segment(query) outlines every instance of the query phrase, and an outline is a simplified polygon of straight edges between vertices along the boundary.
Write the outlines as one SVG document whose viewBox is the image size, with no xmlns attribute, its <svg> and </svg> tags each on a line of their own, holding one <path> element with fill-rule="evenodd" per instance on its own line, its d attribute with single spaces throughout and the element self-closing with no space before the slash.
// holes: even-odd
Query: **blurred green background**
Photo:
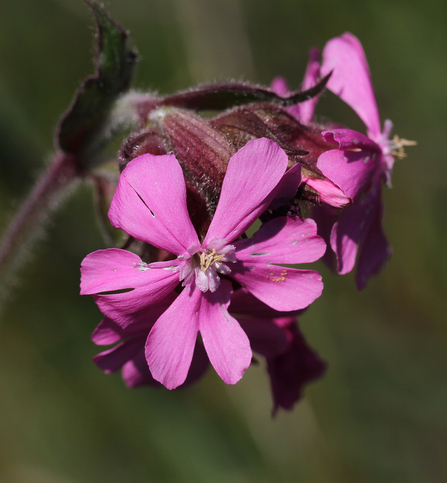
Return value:
<svg viewBox="0 0 447 483">
<path fill-rule="evenodd" d="M 302 319 L 302 327 L 309 341 L 329 363 L 328 376 L 307 388 L 305 399 L 290 413 L 280 412 L 273 421 L 268 383 L 263 366 L 251 367 L 237 386 L 225 386 L 212 370 L 196 387 L 183 391 L 127 390 L 118 375 L 106 376 L 90 361 L 97 350 L 88 336 L 102 317 L 90 297 L 79 297 L 79 264 L 86 254 L 104 246 L 92 212 L 92 194 L 89 185 L 79 185 L 54 214 L 10 285 L 0 321 L 0 479 L 4 483 L 191 482 L 431 483 L 447 481 L 447 167 L 445 150 L 447 121 L 447 4 L 441 0 L 337 0 L 109 0 L 110 13 L 128 30 L 141 55 L 134 86 L 167 93 L 215 78 L 246 79 L 268 85 L 275 75 L 286 75 L 293 89 L 299 86 L 310 46 L 323 47 L 327 40 L 349 30 L 361 39 L 368 57 L 382 119 L 391 118 L 398 136 L 419 141 L 416 147 L 407 149 L 409 157 L 395 164 L 392 190 L 385 190 L 385 228 L 395 253 L 385 270 L 358 294 L 351 274 L 340 278 L 318 265 L 325 281 L 325 292 Z M 0 227 L 3 231 L 52 153 L 54 127 L 84 76 L 92 73 L 93 21 L 82 0 L 5 0 L 0 7 Z M 325 94 L 317 111 L 353 128 L 364 129 L 353 113 L 331 94 Z"/>
</svg>

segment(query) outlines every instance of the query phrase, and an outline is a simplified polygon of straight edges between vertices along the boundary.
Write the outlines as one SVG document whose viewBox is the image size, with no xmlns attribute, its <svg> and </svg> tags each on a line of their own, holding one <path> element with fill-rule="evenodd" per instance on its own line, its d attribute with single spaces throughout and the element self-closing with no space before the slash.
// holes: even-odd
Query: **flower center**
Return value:
<svg viewBox="0 0 447 483">
<path fill-rule="evenodd" d="M 234 263 L 238 261 L 235 255 L 235 246 L 229 245 L 225 239 L 214 239 L 205 247 L 198 245 L 192 246 L 188 248 L 188 255 L 183 255 L 178 257 L 181 261 L 179 264 L 179 277 L 184 287 L 195 281 L 196 286 L 203 292 L 211 291 L 215 292 L 220 284 L 220 275 L 227 275 L 231 273 L 231 269 L 228 267 L 228 263 Z"/>
<path fill-rule="evenodd" d="M 217 255 L 216 249 L 213 248 L 211 252 L 203 252 L 201 253 L 199 258 L 200 262 L 200 269 L 205 273 L 209 267 L 216 263 L 216 262 L 220 262 L 225 256 L 225 253 Z"/>
</svg>

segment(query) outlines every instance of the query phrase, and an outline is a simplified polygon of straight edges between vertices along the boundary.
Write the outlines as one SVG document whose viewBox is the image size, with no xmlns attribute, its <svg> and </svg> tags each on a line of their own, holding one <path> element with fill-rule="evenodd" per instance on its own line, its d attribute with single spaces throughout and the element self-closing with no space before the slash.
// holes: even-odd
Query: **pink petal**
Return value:
<svg viewBox="0 0 447 483">
<path fill-rule="evenodd" d="M 301 397 L 303 387 L 311 381 L 320 377 L 324 374 L 326 367 L 325 362 L 309 347 L 296 324 L 291 324 L 288 328 L 288 332 L 291 338 L 288 350 L 281 354 L 267 359 L 267 367 L 269 373 L 274 404 L 273 411 L 274 415 L 280 407 L 289 411 L 293 406 Z"/>
<path fill-rule="evenodd" d="M 226 172 L 218 205 L 204 242 L 204 246 L 215 238 L 223 238 L 230 242 L 234 240 L 246 230 L 268 207 L 274 196 L 273 190 L 281 179 L 287 168 L 288 158 L 285 152 L 274 142 L 264 138 L 250 141 L 231 158 Z"/>
<path fill-rule="evenodd" d="M 302 86 L 302 90 L 306 90 L 312 88 L 317 83 L 320 72 L 320 53 L 319 49 L 313 48 L 309 52 L 309 59 L 303 81 Z M 309 100 L 293 106 L 296 110 L 295 115 L 303 124 L 307 124 L 311 122 L 313 118 L 315 109 L 319 96 L 317 96 Z"/>
<path fill-rule="evenodd" d="M 155 269 L 150 269 L 146 278 L 147 284 L 127 292 L 112 294 L 104 294 L 94 295 L 94 299 L 102 313 L 126 329 L 129 324 L 138 322 L 145 312 L 165 298 L 174 296 L 173 291 L 179 282 L 178 273 L 171 270 Z"/>
<path fill-rule="evenodd" d="M 331 247 L 337 256 L 337 269 L 338 273 L 343 274 L 349 273 L 354 267 L 360 241 L 368 231 L 374 217 L 377 206 L 377 190 L 380 197 L 380 182 L 376 187 L 371 190 L 360 202 L 346 208 L 342 212 L 338 222 L 334 225 L 331 235 Z"/>
<path fill-rule="evenodd" d="M 323 174 L 341 188 L 344 193 L 352 200 L 363 192 L 369 185 L 373 176 L 377 170 L 381 160 L 381 151 L 378 145 L 362 134 L 348 129 L 342 129 L 340 130 L 326 131 L 322 133 L 324 139 L 329 142 L 336 142 L 340 145 L 340 150 L 330 150 L 320 155 L 317 162 L 317 166 Z"/>
<path fill-rule="evenodd" d="M 126 337 L 124 329 L 122 329 L 120 325 L 117 324 L 110 319 L 106 317 L 101 322 L 94 330 L 91 337 L 93 342 L 97 345 L 109 345 L 114 344 L 121 341 Z"/>
<path fill-rule="evenodd" d="M 291 264 L 306 263 L 316 261 L 324 255 L 326 248 L 324 240 L 317 235 L 317 225 L 313 220 L 288 217 L 279 217 L 270 221 L 261 227 L 251 238 L 233 242 L 233 244 L 236 248 L 236 255 L 238 260 L 248 266 L 254 261 L 260 263 L 270 263 Z"/>
<path fill-rule="evenodd" d="M 317 272 L 308 270 L 300 270 L 257 262 L 252 261 L 249 265 L 236 264 L 232 269 L 231 276 L 256 297 L 274 309 L 280 311 L 289 311 L 301 309 L 306 307 L 321 295 L 323 287 L 321 277 Z"/>
<path fill-rule="evenodd" d="M 113 373 L 120 369 L 124 364 L 136 354 L 141 347 L 143 339 L 135 337 L 116 346 L 106 351 L 100 353 L 93 357 L 93 360 L 99 368 L 108 374 Z"/>
<path fill-rule="evenodd" d="M 96 251 L 86 256 L 81 264 L 81 295 L 92 294 L 124 289 L 133 289 L 143 287 L 149 283 L 153 275 L 153 270 L 140 270 L 147 267 L 137 255 L 125 250 L 110 248 L 112 249 L 100 250 Z"/>
<path fill-rule="evenodd" d="M 121 174 L 117 188 L 109 210 L 109 217 L 112 224 L 115 228 L 120 228 L 135 238 L 177 255 L 183 254 L 189 246 L 199 243 L 187 210 L 185 181 L 182 170 L 174 155 L 155 156 L 150 154 L 145 154 L 132 160 L 126 167 Z"/>
<path fill-rule="evenodd" d="M 154 325 L 147 339 L 145 352 L 148 365 L 153 377 L 169 389 L 174 389 L 185 381 L 190 367 L 199 326 L 199 313 L 202 297 L 202 292 L 193 286 L 184 289 L 178 297 Z"/>
<path fill-rule="evenodd" d="M 304 183 L 318 193 L 318 201 L 325 204 L 338 208 L 341 208 L 351 203 L 352 199 L 346 195 L 340 187 L 327 178 L 322 179 L 303 176 L 302 183 Z"/>
<path fill-rule="evenodd" d="M 333 129 L 320 132 L 322 136 L 327 143 L 338 144 L 340 149 L 358 151 L 362 150 L 380 155 L 382 151 L 378 144 L 367 136 L 357 131 L 346 128 L 342 128 L 338 129 Z M 372 160 L 377 164 L 379 163 L 376 157 Z"/>
<path fill-rule="evenodd" d="M 278 95 L 282 97 L 286 97 L 289 93 L 289 89 L 288 84 L 286 80 L 283 76 L 278 76 L 273 79 L 273 80 L 271 84 L 270 89 Z"/>
<path fill-rule="evenodd" d="M 271 90 L 277 94 L 282 97 L 286 97 L 291 94 L 286 80 L 283 76 L 279 76 L 274 78 L 271 85 Z M 298 120 L 301 121 L 300 108 L 300 104 L 296 104 L 286 108 L 289 113 Z M 312 88 L 312 85 L 308 86 Z M 303 90 L 305 89 L 303 86 Z"/>
<path fill-rule="evenodd" d="M 123 365 L 122 370 L 122 376 L 125 383 L 128 387 L 137 387 L 143 385 L 148 385 L 152 387 L 161 387 L 162 385 L 152 377 L 148 367 L 144 352 L 144 341 L 143 339 L 141 350 L 130 360 Z M 197 340 L 190 368 L 188 374 L 184 383 L 177 388 L 182 389 L 190 386 L 198 381 L 205 373 L 209 366 L 209 361 L 205 351 L 201 342 Z"/>
<path fill-rule="evenodd" d="M 282 317 L 295 316 L 303 312 L 302 310 L 282 312 L 273 309 L 269 306 L 262 302 L 248 291 L 246 288 L 240 288 L 235 290 L 232 296 L 229 310 L 231 314 L 238 318 L 241 315 L 248 315 L 257 318 L 277 319 Z"/>
<path fill-rule="evenodd" d="M 279 182 L 274 191 L 274 198 L 269 207 L 267 209 L 272 210 L 279 208 L 292 200 L 296 195 L 299 187 L 301 183 L 301 166 L 299 162 L 285 173 Z"/>
<path fill-rule="evenodd" d="M 352 271 L 354 267 L 361 233 L 360 225 L 356 225 L 355 221 L 354 221 L 351 226 L 340 228 L 338 226 L 338 222 L 334 224 L 331 234 L 330 241 L 331 247 L 337 257 L 337 272 L 343 275 Z M 355 217 L 356 221 L 361 222 L 361 218 L 360 215 Z M 348 231 L 350 235 L 344 236 L 343 231 Z"/>
<path fill-rule="evenodd" d="M 312 88 L 318 81 L 320 69 L 320 53 L 319 49 L 312 48 L 309 52 L 309 60 L 301 87 L 303 91 Z M 317 96 L 307 101 L 288 107 L 287 110 L 291 115 L 304 124 L 306 124 L 312 121 L 316 104 L 318 100 L 319 96 Z M 284 77 L 278 76 L 272 81 L 271 90 L 280 96 L 285 97 L 290 94 L 290 91 L 286 80 Z"/>
<path fill-rule="evenodd" d="M 226 384 L 234 384 L 242 378 L 244 372 L 251 364 L 252 354 L 248 338 L 236 319 L 231 316 L 227 310 L 230 300 L 232 291 L 230 281 L 222 280 L 218 290 L 213 293 L 207 291 L 202 300 L 199 316 L 200 331 L 205 348 L 211 363 L 218 374 Z"/>
<path fill-rule="evenodd" d="M 310 214 L 317 224 L 318 228 L 318 233 L 325 241 L 328 247 L 330 247 L 330 238 L 333 227 L 339 216 L 339 211 L 331 206 L 325 205 L 311 207 Z M 322 260 L 331 270 L 336 271 L 336 266 L 337 264 L 335 254 L 332 249 L 327 249 L 322 259 Z"/>
<path fill-rule="evenodd" d="M 242 317 L 238 319 L 240 324 L 249 339 L 252 350 L 266 357 L 272 357 L 283 353 L 287 348 L 288 342 L 287 337 L 284 331 L 269 319 L 263 318 Z M 296 319 L 291 318 L 292 321 Z"/>
<path fill-rule="evenodd" d="M 177 296 L 176 292 L 171 292 L 170 294 L 157 303 L 132 314 L 132 323 L 124 328 L 106 316 L 98 326 L 97 326 L 92 335 L 92 341 L 98 345 L 109 345 L 131 336 L 142 333 L 146 338 L 156 321 L 167 309 L 170 306 Z"/>
<path fill-rule="evenodd" d="M 296 323 L 296 321 L 297 321 L 295 316 L 291 317 L 292 316 L 283 316 L 281 317 L 277 317 L 273 319 L 272 320 L 273 323 L 279 327 L 284 330 L 288 329 L 291 325 Z M 301 315 L 304 311 L 300 311 Z"/>
<path fill-rule="evenodd" d="M 327 43 L 323 51 L 323 62 L 321 68 L 321 74 L 324 76 L 333 71 L 326 87 L 336 94 L 354 110 L 364 122 L 370 134 L 374 137 L 380 136 L 380 122 L 368 65 L 364 51 L 360 42 L 356 37 L 349 33 L 346 33 L 341 36 L 334 38 Z"/>
<path fill-rule="evenodd" d="M 103 314 L 124 327 L 135 321 L 138 313 L 150 306 L 156 304 L 170 294 L 179 282 L 179 276 L 176 267 L 168 267 L 172 262 L 168 262 L 164 268 L 153 269 L 151 265 L 144 264 L 139 257 L 128 251 L 116 249 L 108 249 L 95 252 L 88 255 L 83 261 L 81 267 L 81 294 L 98 294 L 93 296 Z M 122 290 L 126 291 L 119 293 L 104 293 Z"/>
<path fill-rule="evenodd" d="M 357 265 L 356 280 L 358 290 L 362 290 L 366 285 L 370 277 L 374 275 L 381 270 L 391 255 L 391 249 L 382 228 L 381 220 L 382 220 L 383 207 L 380 201 L 374 212 L 374 216 L 368 231 L 362 239 L 359 252 L 359 257 Z"/>
<path fill-rule="evenodd" d="M 127 387 L 132 388 L 147 385 L 155 388 L 163 386 L 151 376 L 144 354 L 144 339 L 141 344 L 141 348 L 135 356 L 124 364 L 122 368 L 122 377 Z"/>
</svg>

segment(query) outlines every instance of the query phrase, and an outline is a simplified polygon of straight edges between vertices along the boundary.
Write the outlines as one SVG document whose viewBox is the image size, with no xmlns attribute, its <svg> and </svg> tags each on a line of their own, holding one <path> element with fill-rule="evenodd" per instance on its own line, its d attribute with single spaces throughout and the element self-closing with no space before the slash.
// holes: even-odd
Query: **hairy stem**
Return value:
<svg viewBox="0 0 447 483">
<path fill-rule="evenodd" d="M 4 234 L 0 244 L 0 273 L 2 276 L 8 267 L 18 268 L 19 256 L 23 247 L 29 244 L 36 230 L 42 223 L 49 212 L 68 188 L 82 175 L 77 158 L 70 154 L 59 152 L 55 156 L 45 172 L 41 175 L 33 189 L 15 216 Z"/>
</svg>

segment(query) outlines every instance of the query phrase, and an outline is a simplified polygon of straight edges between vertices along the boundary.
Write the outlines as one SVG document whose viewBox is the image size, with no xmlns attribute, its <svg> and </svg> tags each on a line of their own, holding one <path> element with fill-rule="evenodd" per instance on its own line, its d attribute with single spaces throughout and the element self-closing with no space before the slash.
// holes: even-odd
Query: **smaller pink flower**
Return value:
<svg viewBox="0 0 447 483">
<path fill-rule="evenodd" d="M 273 416 L 280 409 L 291 410 L 296 403 L 301 399 L 304 386 L 310 382 L 323 376 L 326 369 L 326 364 L 306 342 L 296 322 L 296 313 L 287 313 L 275 311 L 258 300 L 242 288 L 235 292 L 229 309 L 236 317 L 249 338 L 253 351 L 265 357 L 270 383 L 273 402 Z"/>
<path fill-rule="evenodd" d="M 287 154 L 275 143 L 266 139 L 258 139 L 248 143 L 231 158 L 223 183 L 218 205 L 204 240 L 199 240 L 187 212 L 185 182 L 181 167 L 173 155 L 154 156 L 147 154 L 131 160 L 122 173 L 108 214 L 113 226 L 122 229 L 131 236 L 175 255 L 175 260 L 146 264 L 137 256 L 124 250 L 113 249 L 96 251 L 85 258 L 81 268 L 81 294 L 93 294 L 103 315 L 125 329 L 154 316 L 154 308 L 179 292 L 166 309 L 158 314 L 145 343 L 145 358 L 153 378 L 170 389 L 183 385 L 190 369 L 199 331 L 209 360 L 225 383 L 235 384 L 251 362 L 252 354 L 248 337 L 237 321 L 228 311 L 233 291 L 232 279 L 270 307 L 280 311 L 291 311 L 305 308 L 320 295 L 322 290 L 321 278 L 317 272 L 280 267 L 276 264 L 294 264 L 315 261 L 325 253 L 325 243 L 316 233 L 316 224 L 311 220 L 282 217 L 271 220 L 249 239 L 238 239 L 277 197 L 277 187 L 282 185 L 288 162 Z"/>
<path fill-rule="evenodd" d="M 351 34 L 347 33 L 328 42 L 323 51 L 322 74 L 333 71 L 327 87 L 353 108 L 366 125 L 367 136 L 359 136 L 348 130 L 334 130 L 323 133 L 324 139 L 332 139 L 339 144 L 340 150 L 334 158 L 322 160 L 322 171 L 334 176 L 337 164 L 346 165 L 346 171 L 353 166 L 352 173 L 356 171 L 355 166 L 369 167 L 362 169 L 358 188 L 353 205 L 344 209 L 332 230 L 330 241 L 332 249 L 336 253 L 338 262 L 337 269 L 340 274 L 348 273 L 353 269 L 358 254 L 356 279 L 358 290 L 363 289 L 370 277 L 379 271 L 392 254 L 381 224 L 383 209 L 381 198 L 382 182 L 390 183 L 394 159 L 392 152 L 395 147 L 389 137 L 392 126 L 391 121 L 387 120 L 383 132 L 380 127 L 380 121 L 365 53 L 358 39 Z M 342 157 L 344 162 L 340 163 Z"/>
<path fill-rule="evenodd" d="M 368 65 L 364 51 L 358 39 L 350 33 L 346 33 L 341 36 L 331 39 L 323 49 L 321 66 L 318 61 L 318 52 L 312 50 L 303 85 L 310 86 L 315 84 L 318 78 L 331 73 L 326 87 L 337 95 L 355 111 L 365 124 L 367 131 L 367 135 L 345 128 L 327 129 L 322 131 L 322 137 L 326 142 L 338 145 L 337 149 L 328 150 L 319 156 L 317 166 L 326 179 L 322 180 L 302 178 L 308 184 L 321 194 L 321 201 L 336 208 L 343 208 L 339 216 L 332 210 L 324 206 L 314 209 L 315 215 L 323 225 L 321 233 L 328 231 L 327 225 L 333 226 L 330 238 L 330 245 L 337 257 L 337 270 L 341 275 L 352 271 L 357 259 L 357 270 L 356 279 L 358 290 L 363 289 L 371 276 L 379 271 L 391 255 L 391 251 L 381 225 L 383 210 L 381 198 L 382 182 L 390 186 L 395 151 L 401 149 L 403 145 L 412 143 L 389 139 L 392 126 L 391 121 L 386 120 L 382 132 Z M 313 99 L 303 104 L 305 111 L 301 112 L 301 105 L 297 107 L 295 114 L 301 122 L 311 122 L 317 99 Z M 351 202 L 345 203 L 343 197 Z M 275 85 L 280 85 L 278 79 Z"/>
</svg>

